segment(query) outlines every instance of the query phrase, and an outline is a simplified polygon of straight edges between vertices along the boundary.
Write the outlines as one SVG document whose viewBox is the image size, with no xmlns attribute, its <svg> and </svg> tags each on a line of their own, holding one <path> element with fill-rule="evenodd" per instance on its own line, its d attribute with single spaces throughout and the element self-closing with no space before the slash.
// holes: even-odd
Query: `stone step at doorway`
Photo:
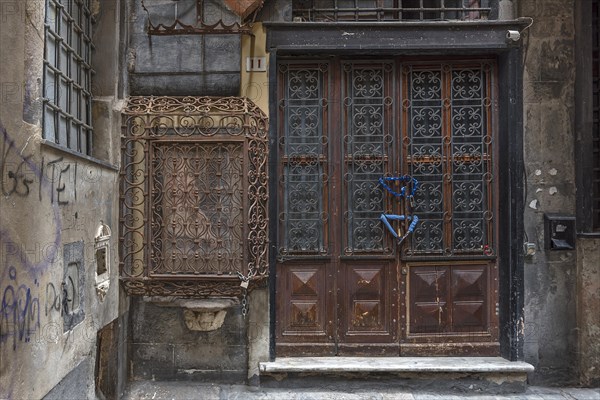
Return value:
<svg viewBox="0 0 600 400">
<path fill-rule="evenodd" d="M 522 361 L 512 362 L 499 357 L 345 357 L 289 357 L 259 363 L 261 387 L 274 387 L 278 388 L 303 387 L 343 388 L 347 390 L 354 387 L 363 389 L 367 387 L 379 388 L 386 387 L 394 387 L 409 390 L 431 390 L 436 391 L 447 390 L 455 392 L 476 394 L 480 393 L 491 394 L 522 393 L 527 389 L 527 374 L 533 372 L 534 366 Z"/>
</svg>

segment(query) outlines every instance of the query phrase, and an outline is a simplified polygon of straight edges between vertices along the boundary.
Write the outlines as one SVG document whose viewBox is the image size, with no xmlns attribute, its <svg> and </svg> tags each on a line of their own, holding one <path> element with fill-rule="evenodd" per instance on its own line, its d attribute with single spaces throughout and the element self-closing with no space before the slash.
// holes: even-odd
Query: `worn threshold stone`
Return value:
<svg viewBox="0 0 600 400">
<path fill-rule="evenodd" d="M 260 362 L 260 371 L 264 373 L 289 373 L 310 371 L 322 373 L 351 372 L 450 372 L 483 373 L 491 372 L 520 373 L 533 372 L 534 367 L 526 362 L 512 362 L 500 357 L 411 357 L 381 358 L 345 357 L 296 357 L 292 358 L 279 358 L 272 362 Z"/>
</svg>

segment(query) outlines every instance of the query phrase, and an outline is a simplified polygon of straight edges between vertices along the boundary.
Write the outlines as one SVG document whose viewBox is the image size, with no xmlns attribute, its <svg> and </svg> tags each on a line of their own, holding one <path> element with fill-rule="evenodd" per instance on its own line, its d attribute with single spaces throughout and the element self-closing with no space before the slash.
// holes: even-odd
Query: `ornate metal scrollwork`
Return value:
<svg viewBox="0 0 600 400">
<path fill-rule="evenodd" d="M 242 293 L 239 276 L 249 279 L 250 288 L 268 276 L 267 164 L 268 150 L 268 123 L 266 115 L 250 100 L 242 98 L 182 97 L 130 97 L 123 113 L 120 225 L 121 278 L 128 293 L 134 295 L 169 295 L 191 297 L 224 296 L 238 296 Z"/>
<path fill-rule="evenodd" d="M 447 64 L 436 67 L 413 67 L 404 71 L 409 96 L 404 106 L 404 115 L 410 123 L 403 143 L 407 153 L 407 170 L 420 181 L 421 185 L 415 196 L 416 203 L 415 212 L 424 217 L 412 236 L 412 247 L 406 249 L 407 255 L 438 254 L 442 255 L 475 254 L 492 255 L 494 246 L 493 189 L 493 126 L 491 120 L 492 75 L 490 64 L 476 64 L 461 66 Z"/>
</svg>

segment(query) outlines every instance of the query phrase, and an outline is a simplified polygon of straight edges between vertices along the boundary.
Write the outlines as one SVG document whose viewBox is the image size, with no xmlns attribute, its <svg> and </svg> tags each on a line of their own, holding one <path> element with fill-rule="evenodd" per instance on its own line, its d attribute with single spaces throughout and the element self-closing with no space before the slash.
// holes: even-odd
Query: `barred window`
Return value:
<svg viewBox="0 0 600 400">
<path fill-rule="evenodd" d="M 421 20 L 425 21 L 444 20 L 484 20 L 491 19 L 492 10 L 497 8 L 497 0 L 299 0 L 292 2 L 294 21 L 323 22 L 362 21 L 400 21 Z"/>
<path fill-rule="evenodd" d="M 46 4 L 43 103 L 43 133 L 46 140 L 67 148 L 91 156 L 92 135 L 91 100 L 91 76 L 93 72 L 91 65 L 91 55 L 93 48 L 91 37 L 92 18 L 90 8 L 90 0 L 47 0 Z"/>
</svg>

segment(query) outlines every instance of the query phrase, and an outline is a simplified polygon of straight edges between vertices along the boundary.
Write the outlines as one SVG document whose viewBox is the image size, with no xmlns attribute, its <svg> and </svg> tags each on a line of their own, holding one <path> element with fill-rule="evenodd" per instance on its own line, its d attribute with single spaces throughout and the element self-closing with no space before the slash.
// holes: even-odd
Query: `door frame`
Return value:
<svg viewBox="0 0 600 400">
<path fill-rule="evenodd" d="M 524 167 L 523 156 L 523 93 L 521 55 L 520 43 L 508 43 L 505 38 L 506 29 L 519 29 L 525 26 L 525 21 L 483 21 L 475 24 L 423 23 L 418 25 L 397 23 L 366 26 L 358 24 L 333 24 L 265 23 L 267 30 L 267 49 L 270 53 L 269 65 L 270 156 L 272 160 L 278 160 L 277 129 L 279 123 L 277 95 L 278 91 L 277 67 L 280 57 L 301 56 L 307 57 L 328 54 L 351 56 L 397 56 L 402 55 L 453 56 L 495 55 L 498 71 L 498 129 L 497 134 L 498 204 L 498 277 L 499 285 L 498 299 L 500 352 L 503 357 L 513 361 L 523 359 L 523 333 L 521 327 L 523 323 L 524 286 L 523 277 L 524 256 L 522 250 L 524 233 L 523 214 L 524 206 L 522 172 Z M 270 218 L 270 240 L 271 244 L 270 261 L 270 359 L 275 360 L 276 252 L 279 234 L 277 218 Z M 270 179 L 269 188 L 271 193 L 277 193 L 277 163 L 270 163 L 269 170 Z M 279 209 L 277 195 L 269 198 L 269 209 L 272 213 Z M 349 43 L 346 37 L 357 37 L 356 41 Z"/>
</svg>

